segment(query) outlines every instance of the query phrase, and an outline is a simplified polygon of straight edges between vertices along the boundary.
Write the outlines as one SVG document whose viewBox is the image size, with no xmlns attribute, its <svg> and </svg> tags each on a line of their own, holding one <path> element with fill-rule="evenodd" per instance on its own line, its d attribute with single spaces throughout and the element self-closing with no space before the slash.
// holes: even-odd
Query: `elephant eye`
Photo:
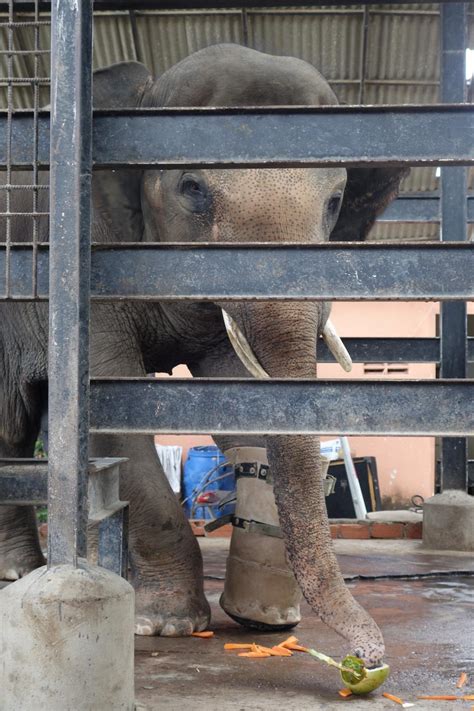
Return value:
<svg viewBox="0 0 474 711">
<path fill-rule="evenodd" d="M 184 200 L 184 205 L 185 209 L 193 213 L 203 214 L 210 208 L 210 195 L 206 183 L 202 177 L 197 175 L 188 173 L 184 173 L 181 177 L 178 186 L 179 194 Z"/>
<path fill-rule="evenodd" d="M 335 225 L 339 214 L 342 202 L 342 193 L 337 193 L 332 196 L 329 200 L 326 207 L 326 222 L 329 229 L 331 231 Z"/>
<path fill-rule="evenodd" d="M 206 192 L 205 187 L 197 178 L 191 175 L 183 175 L 180 182 L 180 191 L 183 195 L 196 196 L 204 196 Z"/>
<path fill-rule="evenodd" d="M 337 194 L 332 196 L 329 200 L 327 208 L 329 216 L 332 217 L 336 216 L 339 212 L 341 204 L 341 200 L 342 196 L 341 194 Z"/>
</svg>

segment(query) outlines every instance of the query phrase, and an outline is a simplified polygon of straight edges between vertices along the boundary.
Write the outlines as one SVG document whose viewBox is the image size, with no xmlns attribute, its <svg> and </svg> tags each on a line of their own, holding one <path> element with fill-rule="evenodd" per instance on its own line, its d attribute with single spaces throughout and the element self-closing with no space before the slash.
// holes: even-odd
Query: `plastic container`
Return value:
<svg viewBox="0 0 474 711">
<path fill-rule="evenodd" d="M 188 518 L 201 519 L 217 518 L 222 515 L 234 512 L 235 504 L 227 504 L 221 510 L 216 506 L 210 506 L 193 505 L 196 496 L 200 493 L 212 491 L 233 491 L 235 487 L 235 476 L 231 466 L 222 466 L 226 459 L 217 446 L 198 446 L 190 449 L 183 469 L 183 496 L 185 512 Z M 215 481 L 218 477 L 222 477 L 226 473 L 224 478 Z"/>
</svg>

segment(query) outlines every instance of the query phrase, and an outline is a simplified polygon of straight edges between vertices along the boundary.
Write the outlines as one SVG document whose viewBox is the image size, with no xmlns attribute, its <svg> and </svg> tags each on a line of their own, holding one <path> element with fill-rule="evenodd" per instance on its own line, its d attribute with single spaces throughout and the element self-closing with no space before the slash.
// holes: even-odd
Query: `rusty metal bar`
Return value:
<svg viewBox="0 0 474 711">
<path fill-rule="evenodd" d="M 94 112 L 94 129 L 93 152 L 95 167 L 161 167 L 165 168 L 198 167 L 297 167 L 359 165 L 474 165 L 474 107 L 470 105 L 432 106 L 337 107 L 276 107 L 248 109 L 143 109 Z M 31 113 L 21 111 L 13 121 L 12 163 L 15 168 L 31 163 Z M 49 159 L 49 115 L 39 113 L 39 159 L 45 168 Z M 0 165 L 5 163 L 4 140 L 7 119 L 0 111 Z"/>
<path fill-rule="evenodd" d="M 305 380 L 153 379 L 91 380 L 91 430 L 112 433 L 128 432 L 133 433 L 244 434 L 325 434 L 336 435 L 342 431 L 352 435 L 394 435 L 431 436 L 440 434 L 465 435 L 474 433 L 474 380 L 455 381 L 365 380 Z"/>
<path fill-rule="evenodd" d="M 467 45 L 467 4 L 456 3 L 441 7 L 441 84 L 442 100 L 446 102 L 466 102 L 467 92 L 465 73 L 465 49 Z M 441 304 L 440 313 L 441 360 L 440 365 L 440 376 L 444 378 L 465 378 L 467 373 L 467 307 L 465 302 Z M 443 167 L 441 171 L 441 237 L 443 241 L 451 243 L 467 240 L 467 204 L 465 198 L 467 187 L 467 170 L 463 167 Z M 443 489 L 458 489 L 466 492 L 468 483 L 467 466 L 467 438 L 443 438 L 441 445 L 441 480 Z"/>
<path fill-rule="evenodd" d="M 48 565 L 67 564 L 77 565 L 78 558 L 86 556 L 88 454 L 89 350 L 89 307 L 92 150 L 91 145 L 92 111 L 91 90 L 92 68 L 92 3 L 88 0 L 79 3 L 74 0 L 55 0 L 52 9 L 52 99 L 50 201 L 50 272 L 49 279 L 50 301 L 49 366 L 49 410 Z"/>
</svg>

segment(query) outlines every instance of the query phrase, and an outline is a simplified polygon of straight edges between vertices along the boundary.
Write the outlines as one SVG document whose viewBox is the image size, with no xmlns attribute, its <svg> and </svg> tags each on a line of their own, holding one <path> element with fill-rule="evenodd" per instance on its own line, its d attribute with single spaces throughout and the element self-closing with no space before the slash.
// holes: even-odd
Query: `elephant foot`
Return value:
<svg viewBox="0 0 474 711">
<path fill-rule="evenodd" d="M 135 588 L 135 634 L 145 636 L 158 635 L 170 637 L 188 636 L 197 631 L 202 631 L 207 628 L 210 618 L 210 607 L 202 591 L 186 590 L 186 585 L 165 588 L 159 585 L 141 585 Z"/>
<path fill-rule="evenodd" d="M 294 628 L 298 623 L 298 621 L 285 624 L 275 624 L 265 623 L 246 618 L 240 617 L 231 613 L 231 612 L 226 611 L 229 617 L 239 624 L 247 628 L 263 632 L 285 632 Z"/>
<path fill-rule="evenodd" d="M 0 510 L 0 580 L 13 581 L 20 579 L 33 570 L 45 564 L 45 559 L 40 548 L 34 511 L 31 507 L 2 506 Z"/>
<path fill-rule="evenodd" d="M 4 550 L 0 543 L 0 580 L 9 581 L 15 581 L 26 575 L 33 570 L 44 565 L 45 561 L 44 556 L 33 548 L 25 548 L 21 546 L 10 551 Z"/>
</svg>

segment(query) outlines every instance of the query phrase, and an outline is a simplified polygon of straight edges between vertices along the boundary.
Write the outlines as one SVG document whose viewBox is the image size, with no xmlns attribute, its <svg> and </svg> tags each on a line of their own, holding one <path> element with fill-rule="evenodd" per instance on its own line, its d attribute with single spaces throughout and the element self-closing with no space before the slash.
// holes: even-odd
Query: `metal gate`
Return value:
<svg viewBox="0 0 474 711">
<path fill-rule="evenodd" d="M 50 5 L 39 0 L 0 3 L 9 16 L 0 26 L 8 46 L 0 51 L 8 68 L 1 87 L 8 95 L 8 110 L 0 115 L 0 166 L 6 173 L 2 219 L 5 224 L 6 242 L 0 244 L 0 301 L 50 300 L 49 371 L 49 564 L 73 563 L 86 554 L 88 435 L 90 431 L 153 433 L 195 433 L 338 434 L 442 435 L 442 488 L 467 491 L 468 474 L 466 437 L 474 432 L 474 383 L 466 378 L 467 360 L 474 360 L 474 342 L 466 334 L 466 301 L 474 299 L 474 251 L 467 239 L 467 224 L 474 221 L 474 199 L 467 197 L 466 167 L 474 164 L 474 110 L 466 101 L 465 62 L 467 4 L 448 2 L 442 5 L 441 75 L 443 105 L 415 106 L 171 110 L 167 109 L 96 111 L 92 120 L 91 92 L 92 2 L 52 1 L 52 112 L 40 110 L 47 79 L 40 74 L 50 50 L 41 43 Z M 99 300 L 140 299 L 217 301 L 250 299 L 375 300 L 434 300 L 442 302 L 440 339 L 347 339 L 353 361 L 437 362 L 440 366 L 439 381 L 226 381 L 93 380 L 89 385 L 88 344 L 89 298 Z M 383 218 L 390 221 L 441 221 L 442 241 L 438 244 L 320 244 L 312 246 L 146 245 L 112 245 L 93 247 L 90 264 L 90 192 L 92 167 L 176 167 L 361 166 L 442 165 L 440 195 L 396 200 Z M 234 3 L 215 0 L 160 1 L 95 0 L 95 9 L 182 8 L 227 7 Z M 29 238 L 19 245 L 11 240 L 11 220 L 24 217 L 13 175 L 18 168 L 30 172 Z M 22 111 L 15 104 L 15 88 L 20 84 L 32 85 L 34 111 Z M 308 5 L 304 2 L 240 1 L 238 7 Z M 32 31 L 35 49 L 20 49 L 13 36 Z M 37 239 L 48 220 L 47 189 L 51 199 L 49 247 Z M 15 78 L 14 63 L 24 62 L 25 77 Z M 41 169 L 51 166 L 49 187 L 41 178 Z M 321 360 L 330 361 L 331 355 L 321 347 Z M 31 14 L 17 20 L 14 10 Z M 260 412 L 273 413 L 262 424 Z M 248 410 L 249 397 L 259 405 Z M 25 465 L 18 464 L 25 482 Z M 186 406 L 191 395 L 194 407 Z"/>
</svg>

